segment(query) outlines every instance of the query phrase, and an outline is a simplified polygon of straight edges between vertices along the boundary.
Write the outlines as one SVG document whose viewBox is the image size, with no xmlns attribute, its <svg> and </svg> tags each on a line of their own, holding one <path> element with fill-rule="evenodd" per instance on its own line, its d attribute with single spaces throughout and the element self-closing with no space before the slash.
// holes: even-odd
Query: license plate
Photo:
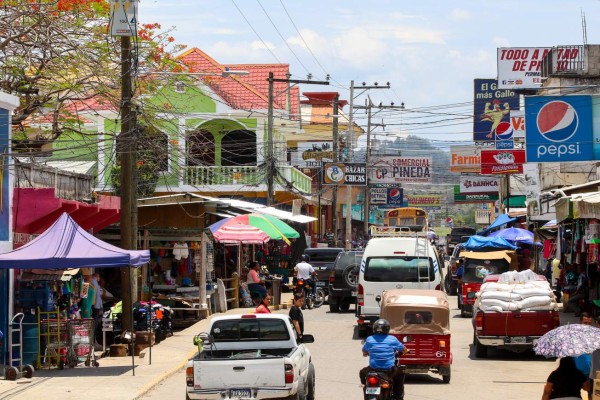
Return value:
<svg viewBox="0 0 600 400">
<path fill-rule="evenodd" d="M 230 392 L 230 398 L 251 398 L 251 390 L 249 389 L 231 389 Z"/>
<path fill-rule="evenodd" d="M 325 286 L 325 282 L 323 281 L 318 281 L 317 283 L 316 281 L 316 286 L 320 287 L 324 287 Z"/>
<path fill-rule="evenodd" d="M 511 340 L 512 343 L 519 344 L 524 344 L 528 341 L 526 341 L 526 337 L 512 337 Z"/>
<path fill-rule="evenodd" d="M 476 292 L 468 292 L 467 294 L 467 298 L 471 299 L 476 297 Z"/>
<path fill-rule="evenodd" d="M 380 393 L 380 387 L 367 387 L 365 391 L 365 394 L 370 395 L 379 395 Z"/>
</svg>

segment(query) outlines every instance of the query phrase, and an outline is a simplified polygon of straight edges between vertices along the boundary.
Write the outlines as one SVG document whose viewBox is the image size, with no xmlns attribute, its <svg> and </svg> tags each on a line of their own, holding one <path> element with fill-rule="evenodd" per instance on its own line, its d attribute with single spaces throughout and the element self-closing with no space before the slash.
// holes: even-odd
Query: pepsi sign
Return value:
<svg viewBox="0 0 600 400">
<path fill-rule="evenodd" d="M 531 96 L 525 98 L 526 144 L 526 150 L 527 162 L 551 162 L 584 161 L 593 160 L 592 96 L 586 95 L 570 95 L 568 96 Z"/>
<path fill-rule="evenodd" d="M 403 189 L 401 188 L 387 188 L 387 204 L 390 205 L 396 205 L 401 206 L 403 202 Z"/>
</svg>

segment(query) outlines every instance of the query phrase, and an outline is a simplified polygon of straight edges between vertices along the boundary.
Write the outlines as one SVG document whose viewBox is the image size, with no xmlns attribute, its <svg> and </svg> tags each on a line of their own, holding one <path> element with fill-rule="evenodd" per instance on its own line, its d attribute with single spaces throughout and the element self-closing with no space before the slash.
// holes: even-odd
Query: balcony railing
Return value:
<svg viewBox="0 0 600 400">
<path fill-rule="evenodd" d="M 264 168 L 255 166 L 238 166 L 234 167 L 226 166 L 198 166 L 194 167 L 185 167 L 184 174 L 184 184 L 194 186 L 223 185 L 240 185 L 257 186 L 262 184 L 266 184 L 266 174 Z M 311 193 L 311 178 L 292 166 L 277 166 L 278 173 L 275 177 L 275 183 L 287 190 L 290 185 L 295 189 L 305 193 Z"/>
</svg>

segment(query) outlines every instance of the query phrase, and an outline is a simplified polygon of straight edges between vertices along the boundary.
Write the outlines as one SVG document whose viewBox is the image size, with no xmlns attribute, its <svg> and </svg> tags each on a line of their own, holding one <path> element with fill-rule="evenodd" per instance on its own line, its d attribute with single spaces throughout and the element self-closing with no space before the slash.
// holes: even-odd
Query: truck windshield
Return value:
<svg viewBox="0 0 600 400">
<path fill-rule="evenodd" d="M 285 341 L 290 339 L 286 325 L 283 320 L 242 319 L 244 320 L 226 320 L 214 322 L 211 333 L 215 342 L 244 341 Z"/>
<path fill-rule="evenodd" d="M 364 276 L 365 281 L 378 282 L 429 282 L 435 280 L 435 274 L 433 262 L 431 258 L 417 257 L 370 257 L 366 262 Z"/>
<path fill-rule="evenodd" d="M 487 275 L 498 274 L 508 271 L 508 264 L 503 260 L 485 260 L 467 259 L 464 267 L 463 280 L 465 282 L 483 282 L 483 280 Z"/>
</svg>

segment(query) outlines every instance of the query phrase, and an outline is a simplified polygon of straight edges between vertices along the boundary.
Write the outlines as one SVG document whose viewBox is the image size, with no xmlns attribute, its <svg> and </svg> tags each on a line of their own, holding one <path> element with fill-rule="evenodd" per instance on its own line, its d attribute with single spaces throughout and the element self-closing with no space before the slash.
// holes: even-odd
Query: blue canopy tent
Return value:
<svg viewBox="0 0 600 400">
<path fill-rule="evenodd" d="M 95 268 L 140 266 L 150 261 L 150 250 L 125 250 L 105 242 L 88 233 L 79 226 L 67 213 L 63 213 L 54 224 L 39 236 L 25 245 L 15 250 L 0 255 L 0 269 L 65 269 L 85 267 Z M 132 351 L 132 360 L 133 374 L 135 375 L 134 355 Z"/>
<path fill-rule="evenodd" d="M 511 217 L 507 214 L 499 214 L 496 218 L 494 222 L 492 222 L 489 226 L 478 232 L 477 231 L 477 235 L 481 235 L 483 236 L 489 231 L 507 224 L 513 222 L 517 220 L 517 218 Z"/>
<path fill-rule="evenodd" d="M 501 237 L 487 237 L 476 235 L 472 235 L 466 242 L 462 244 L 465 250 L 474 251 L 482 251 L 505 250 L 516 250 L 518 247 L 510 243 L 505 239 Z"/>
</svg>

